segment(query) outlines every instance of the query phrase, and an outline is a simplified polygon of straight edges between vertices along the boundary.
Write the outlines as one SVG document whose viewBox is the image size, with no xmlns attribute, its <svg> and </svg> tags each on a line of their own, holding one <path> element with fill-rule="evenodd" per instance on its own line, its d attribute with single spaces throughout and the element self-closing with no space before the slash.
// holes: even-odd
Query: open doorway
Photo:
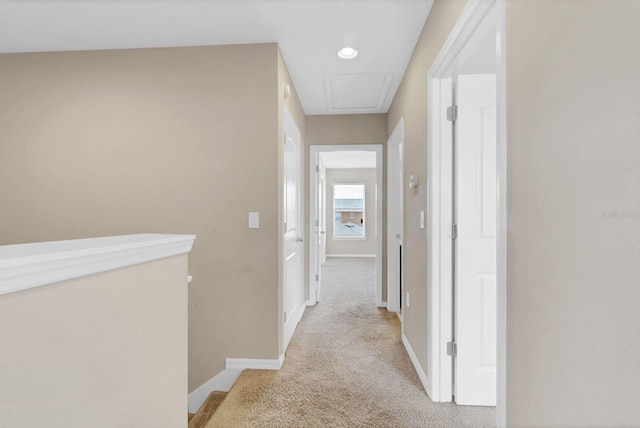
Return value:
<svg viewBox="0 0 640 428">
<path fill-rule="evenodd" d="M 435 401 L 451 401 L 467 405 L 497 405 L 497 421 L 499 426 L 504 426 L 506 339 L 505 335 L 506 317 L 505 311 L 506 279 L 504 268 L 506 249 L 505 125 L 504 106 L 505 69 L 504 46 L 504 4 L 495 0 L 478 0 L 470 2 L 429 72 L 428 212 L 429 248 L 428 268 L 429 324 L 429 396 Z"/>
<path fill-rule="evenodd" d="M 375 260 L 375 305 L 385 306 L 382 297 L 382 228 L 383 221 L 382 204 L 382 145 L 359 145 L 341 146 L 329 145 L 315 146 L 311 145 L 310 150 L 310 220 L 309 277 L 308 304 L 312 305 L 322 300 L 322 266 L 328 257 L 341 258 L 366 258 Z"/>
</svg>

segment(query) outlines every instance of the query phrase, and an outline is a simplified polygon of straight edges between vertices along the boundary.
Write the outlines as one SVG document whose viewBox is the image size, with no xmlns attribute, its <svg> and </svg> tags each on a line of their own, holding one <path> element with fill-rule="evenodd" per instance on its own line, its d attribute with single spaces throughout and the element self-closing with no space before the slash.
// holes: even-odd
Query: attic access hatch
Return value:
<svg viewBox="0 0 640 428">
<path fill-rule="evenodd" d="M 392 73 L 355 73 L 351 74 L 338 74 L 325 76 L 325 89 L 328 113 L 343 113 L 348 110 L 351 113 L 366 113 L 379 112 L 387 99 L 394 74 Z"/>
</svg>

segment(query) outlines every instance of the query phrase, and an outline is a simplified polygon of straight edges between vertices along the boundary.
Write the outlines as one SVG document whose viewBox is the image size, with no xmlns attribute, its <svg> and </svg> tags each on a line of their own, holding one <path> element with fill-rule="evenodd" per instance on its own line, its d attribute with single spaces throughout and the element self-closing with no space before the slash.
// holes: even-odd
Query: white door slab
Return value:
<svg viewBox="0 0 640 428">
<path fill-rule="evenodd" d="M 283 211 L 284 231 L 283 246 L 283 319 L 284 324 L 283 333 L 283 352 L 286 350 L 299 320 L 302 311 L 301 304 L 301 248 L 302 238 L 300 233 L 302 229 L 300 225 L 300 168 L 301 164 L 300 141 L 300 132 L 285 107 L 284 112 L 283 161 L 283 180 L 284 184 L 283 197 L 284 202 Z"/>
<path fill-rule="evenodd" d="M 317 220 L 317 240 L 316 263 L 317 268 L 316 285 L 316 302 L 320 302 L 322 279 L 322 265 L 324 264 L 326 249 L 326 220 L 325 199 L 326 195 L 325 188 L 325 178 L 320 167 L 318 173 L 317 206 L 318 207 L 316 216 Z"/>
<path fill-rule="evenodd" d="M 455 277 L 455 341 L 457 345 L 457 355 L 455 359 L 455 400 L 457 404 L 496 406 L 497 323 L 497 291 L 496 287 L 497 251 L 496 101 L 496 75 L 460 75 L 457 79 L 457 95 L 458 115 L 456 123 L 457 183 L 456 187 L 457 227 Z"/>
<path fill-rule="evenodd" d="M 320 182 L 321 180 L 320 188 L 321 192 L 320 196 L 321 206 L 319 215 L 320 221 L 320 231 L 321 235 L 320 244 L 320 266 L 324 264 L 326 260 L 326 251 L 327 237 L 326 232 L 327 228 L 326 217 L 327 219 L 326 212 L 327 214 L 326 207 L 327 194 L 326 187 L 326 171 L 321 163 L 320 174 Z"/>
<path fill-rule="evenodd" d="M 309 232 L 312 240 L 309 247 L 309 298 L 307 302 L 308 305 L 314 305 L 320 300 L 321 284 L 321 269 L 326 257 L 326 205 L 325 170 L 320 153 L 311 153 L 310 159 L 311 161 L 310 193 L 310 228 Z"/>
<path fill-rule="evenodd" d="M 314 297 L 310 299 L 316 303 L 320 301 L 321 279 L 321 267 L 323 263 L 323 248 L 325 245 L 326 230 L 324 226 L 323 219 L 324 202 L 323 191 L 324 181 L 320 169 L 319 160 L 316 166 L 316 191 L 315 195 L 316 205 L 316 209 L 314 214 L 315 220 L 313 220 L 315 224 L 315 241 L 311 244 L 315 246 L 315 251 L 313 251 L 313 258 L 312 262 L 313 266 L 313 284 L 312 288 Z"/>
<path fill-rule="evenodd" d="M 404 123 L 402 117 L 387 142 L 388 155 L 387 194 L 387 211 L 388 215 L 387 232 L 387 310 L 394 312 L 401 312 L 402 275 L 401 266 L 401 250 L 403 239 L 403 158 Z"/>
</svg>

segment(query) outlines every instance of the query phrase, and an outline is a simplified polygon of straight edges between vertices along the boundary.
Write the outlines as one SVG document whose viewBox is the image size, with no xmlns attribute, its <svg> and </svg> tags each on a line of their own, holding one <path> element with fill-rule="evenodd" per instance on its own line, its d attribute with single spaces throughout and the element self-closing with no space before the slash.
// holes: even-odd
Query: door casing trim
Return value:
<svg viewBox="0 0 640 428">
<path fill-rule="evenodd" d="M 446 342 L 451 340 L 452 305 L 451 298 L 451 282 L 446 280 L 446 256 L 452 254 L 447 249 L 446 237 L 443 233 L 448 226 L 443 219 L 447 217 L 446 207 L 452 206 L 443 201 L 442 188 L 451 183 L 443 182 L 442 160 L 441 141 L 447 137 L 447 130 L 442 125 L 443 120 L 441 106 L 447 101 L 446 94 L 452 83 L 450 77 L 460 55 L 487 20 L 495 19 L 496 31 L 497 146 L 498 211 L 497 292 L 497 395 L 496 422 L 498 427 L 506 427 L 507 323 L 507 285 L 506 281 L 507 263 L 507 215 L 506 204 L 507 198 L 506 83 L 506 0 L 470 0 L 434 62 L 428 73 L 428 148 L 427 152 L 428 190 L 427 215 L 429 246 L 427 287 L 428 291 L 428 360 L 427 375 L 429 387 L 428 394 L 433 401 L 452 401 L 452 360 L 446 354 Z"/>
</svg>

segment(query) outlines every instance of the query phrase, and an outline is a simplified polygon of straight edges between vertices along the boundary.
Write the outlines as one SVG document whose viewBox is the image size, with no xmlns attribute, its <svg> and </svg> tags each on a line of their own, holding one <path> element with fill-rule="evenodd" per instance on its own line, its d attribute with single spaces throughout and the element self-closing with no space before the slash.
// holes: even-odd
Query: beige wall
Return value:
<svg viewBox="0 0 640 428">
<path fill-rule="evenodd" d="M 0 244 L 148 232 L 197 234 L 197 239 L 189 259 L 189 271 L 194 279 L 189 288 L 189 382 L 190 392 L 223 370 L 225 358 L 279 358 L 278 336 L 280 327 L 278 266 L 279 212 L 279 79 L 278 50 L 275 44 L 86 52 L 0 55 L 0 192 Z M 247 229 L 247 212 L 260 211 L 260 230 Z"/>
<path fill-rule="evenodd" d="M 366 115 L 324 115 L 306 116 L 306 137 L 307 147 L 313 145 L 344 145 L 377 144 L 383 145 L 383 213 L 386 213 L 386 152 L 387 130 L 387 114 L 370 114 Z M 383 266 L 382 281 L 383 291 L 382 300 L 386 302 L 386 222 L 383 222 L 383 249 L 382 260 Z M 306 211 L 310 205 L 308 190 L 304 196 Z M 309 231 L 309 219 L 308 216 L 305 220 L 305 230 Z M 304 270 L 308 271 L 308 261 Z M 309 161 L 304 161 L 308 168 Z M 305 248 L 308 250 L 308 239 Z M 332 221 L 329 216 L 327 222 Z M 308 171 L 305 176 L 308 180 Z"/>
<path fill-rule="evenodd" d="M 410 175 L 415 174 L 420 177 L 421 185 L 412 189 L 405 188 L 404 201 L 403 259 L 404 267 L 404 290 L 411 293 L 411 308 L 403 307 L 403 329 L 423 369 L 427 373 L 428 320 L 427 307 L 427 239 L 426 230 L 419 227 L 419 212 L 427 209 L 427 168 L 426 146 L 427 138 L 427 72 L 466 5 L 466 0 L 436 0 L 423 29 L 404 77 L 388 113 L 388 129 L 390 134 L 403 116 L 405 137 L 404 146 L 404 182 L 407 183 Z"/>
<path fill-rule="evenodd" d="M 307 139 L 309 145 L 346 145 L 369 144 L 381 144 L 386 145 L 387 137 L 387 114 L 368 114 L 366 115 L 316 115 L 307 117 Z"/>
<path fill-rule="evenodd" d="M 327 200 L 325 206 L 327 211 L 326 216 L 327 220 L 326 229 L 326 243 L 327 255 L 338 254 L 367 254 L 376 256 L 376 207 L 375 203 L 376 197 L 376 169 L 326 169 Z M 364 215 L 365 235 L 365 239 L 361 240 L 337 239 L 333 239 L 334 227 L 333 198 L 333 184 L 365 184 L 365 211 Z M 355 223 L 359 223 L 359 219 L 363 217 L 361 213 L 355 213 L 357 221 L 351 220 Z M 342 217 L 346 217 L 345 222 L 349 221 L 349 213 L 345 212 Z"/>
<path fill-rule="evenodd" d="M 640 36 L 640 2 L 623 0 L 563 1 L 519 0 L 508 3 L 508 118 L 508 369 L 507 386 L 509 427 L 636 426 L 640 423 L 640 309 L 640 103 L 640 57 L 636 53 Z M 626 213 L 626 217 L 607 217 L 614 211 Z"/>
<path fill-rule="evenodd" d="M 64 427 L 83 426 L 99 428 L 124 427 L 186 427 L 187 390 L 187 291 L 185 280 L 187 273 L 187 256 L 183 255 L 35 288 L 0 296 L 0 340 L 2 344 L 0 364 L 0 424 L 4 427 Z"/>
</svg>

